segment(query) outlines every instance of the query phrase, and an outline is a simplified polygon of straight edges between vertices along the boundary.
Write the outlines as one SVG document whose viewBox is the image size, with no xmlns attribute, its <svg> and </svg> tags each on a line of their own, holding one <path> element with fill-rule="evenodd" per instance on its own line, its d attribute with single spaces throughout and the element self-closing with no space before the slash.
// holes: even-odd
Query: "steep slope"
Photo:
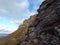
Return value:
<svg viewBox="0 0 60 45">
<path fill-rule="evenodd" d="M 27 31 L 27 29 L 30 23 L 31 25 L 32 21 L 33 23 L 36 17 L 36 15 L 31 16 L 29 19 L 27 19 L 25 20 L 22 25 L 19 26 L 17 30 L 3 39 L 0 40 L 0 45 L 17 45 L 21 43 L 21 42 L 25 40 L 25 34 Z"/>
<path fill-rule="evenodd" d="M 4 41 L 4 43 L 0 43 L 0 45 L 60 45 L 60 0 L 45 0 L 40 6 L 38 10 L 37 9 L 38 12 L 39 13 L 33 16 L 31 16 L 31 18 L 27 20 L 24 21 L 23 25 L 19 26 L 18 30 L 8 36 L 4 39 L 1 41 Z"/>
<path fill-rule="evenodd" d="M 32 24 L 29 25 L 28 30 L 25 36 L 26 37 L 25 41 L 20 44 L 23 45 L 60 45 L 60 0 L 45 0 L 40 6 L 38 10 L 37 9 L 38 13 L 37 16 L 35 20 Z"/>
</svg>

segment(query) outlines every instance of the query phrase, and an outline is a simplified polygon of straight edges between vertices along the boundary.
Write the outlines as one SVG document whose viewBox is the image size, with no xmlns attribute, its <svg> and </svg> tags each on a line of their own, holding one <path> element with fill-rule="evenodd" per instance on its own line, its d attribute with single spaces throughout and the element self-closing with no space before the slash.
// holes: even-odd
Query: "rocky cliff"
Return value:
<svg viewBox="0 0 60 45">
<path fill-rule="evenodd" d="M 28 19 L 24 21 L 22 25 L 20 25 L 18 29 L 16 29 L 18 30 L 13 33 L 9 35 L 5 38 L 0 40 L 0 45 L 60 45 L 60 0 L 46 0 L 43 2 L 42 3 L 37 11 L 38 11 L 38 14 L 36 14 L 32 16 Z"/>
<path fill-rule="evenodd" d="M 29 25 L 33 23 L 36 18 L 37 14 L 36 14 L 32 16 L 30 16 L 30 18 L 25 20 L 22 25 L 20 25 L 16 31 L 11 34 L 10 34 L 4 38 L 0 39 L 0 45 L 20 45 L 22 41 L 23 42 L 25 39 L 25 34 L 27 31 Z"/>
<path fill-rule="evenodd" d="M 34 19 L 33 23 L 29 24 L 27 32 L 25 35 L 25 37 L 26 37 L 24 42 L 21 43 L 21 45 L 56 45 L 60 45 L 60 0 L 45 0 L 40 6 L 38 10 L 37 9 L 38 13 L 35 20 Z M 42 43 L 43 44 L 41 44 L 41 43 Z"/>
</svg>

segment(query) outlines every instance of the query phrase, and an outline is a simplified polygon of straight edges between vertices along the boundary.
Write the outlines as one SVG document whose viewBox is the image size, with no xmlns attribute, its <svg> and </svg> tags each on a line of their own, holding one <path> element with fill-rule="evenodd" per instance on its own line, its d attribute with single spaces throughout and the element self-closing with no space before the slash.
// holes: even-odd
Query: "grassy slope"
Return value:
<svg viewBox="0 0 60 45">
<path fill-rule="evenodd" d="M 27 20 L 25 20 L 21 26 L 18 27 L 20 28 L 16 29 L 18 30 L 13 33 L 4 38 L 5 39 L 0 40 L 0 45 L 20 45 L 20 42 L 24 41 L 25 37 L 25 33 L 27 32 L 28 25 L 35 20 L 36 16 L 35 14 L 34 16 L 32 16 Z"/>
<path fill-rule="evenodd" d="M 5 38 L 6 41 L 7 39 L 7 43 L 5 40 L 6 43 L 6 45 L 17 45 L 17 44 L 21 42 L 19 41 L 24 41 L 24 36 L 27 30 L 27 26 L 25 25 L 24 26 L 17 28 L 19 29 Z"/>
</svg>

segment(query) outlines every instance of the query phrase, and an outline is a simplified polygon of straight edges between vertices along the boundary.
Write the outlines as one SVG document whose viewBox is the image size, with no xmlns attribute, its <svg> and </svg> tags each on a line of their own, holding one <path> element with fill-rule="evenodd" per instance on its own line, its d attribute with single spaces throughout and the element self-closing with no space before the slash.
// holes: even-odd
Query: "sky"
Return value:
<svg viewBox="0 0 60 45">
<path fill-rule="evenodd" d="M 32 15 L 36 14 L 37 12 L 37 10 L 42 2 L 43 1 L 45 0 L 0 0 L 0 33 L 7 33 L 8 34 L 13 32 L 16 31 L 19 25 L 23 24 L 23 22 L 26 18 L 27 19 Z"/>
</svg>

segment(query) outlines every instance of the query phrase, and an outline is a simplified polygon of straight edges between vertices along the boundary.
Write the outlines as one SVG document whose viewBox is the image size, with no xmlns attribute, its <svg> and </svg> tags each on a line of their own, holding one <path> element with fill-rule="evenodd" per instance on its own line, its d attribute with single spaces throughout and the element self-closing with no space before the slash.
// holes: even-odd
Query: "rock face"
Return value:
<svg viewBox="0 0 60 45">
<path fill-rule="evenodd" d="M 24 45 L 30 45 L 30 43 L 35 43 L 38 45 L 42 45 L 40 44 L 41 42 L 45 44 L 43 45 L 47 44 L 45 45 L 60 45 L 60 0 L 45 0 L 40 6 L 38 10 L 37 9 L 38 13 L 35 20 L 34 21 L 34 22 L 29 25 L 27 32 L 25 35 L 26 38 L 24 42 L 23 41 Z M 32 44 L 34 45 L 36 44 Z M 23 45 L 23 44 L 22 43 L 22 45 Z"/>
<path fill-rule="evenodd" d="M 27 45 L 29 44 L 27 42 L 23 42 L 25 39 L 26 36 L 25 35 L 26 31 L 27 33 L 27 29 L 30 23 L 31 24 L 32 24 L 36 18 L 37 14 L 34 15 L 30 17 L 30 18 L 25 20 L 23 23 L 23 24 L 20 25 L 16 31 L 11 34 L 10 34 L 4 38 L 1 38 L 0 41 L 0 45 L 20 45 L 21 41 L 22 42 L 24 43 L 21 44 L 22 45 L 23 45 L 27 43 Z"/>
</svg>

